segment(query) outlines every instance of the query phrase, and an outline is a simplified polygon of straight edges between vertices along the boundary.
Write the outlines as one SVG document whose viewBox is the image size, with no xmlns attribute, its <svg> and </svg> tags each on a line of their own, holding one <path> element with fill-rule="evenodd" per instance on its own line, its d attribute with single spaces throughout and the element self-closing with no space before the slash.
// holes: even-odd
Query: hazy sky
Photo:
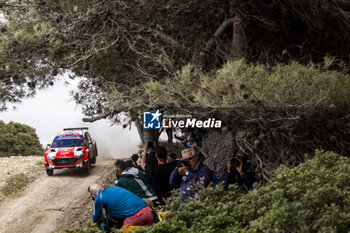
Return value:
<svg viewBox="0 0 350 233">
<path fill-rule="evenodd" d="M 80 109 L 69 94 L 70 90 L 76 88 L 76 80 L 72 80 L 68 78 L 61 76 L 55 84 L 47 89 L 38 91 L 35 97 L 24 100 L 22 104 L 16 105 L 17 109 L 4 112 L 0 112 L 0 119 L 7 123 L 11 121 L 23 123 L 35 128 L 43 147 L 52 142 L 53 138 L 64 128 L 69 127 L 78 127 L 85 126 L 89 127 L 90 133 L 97 143 L 99 154 L 108 157 L 129 157 L 133 153 L 137 151 L 137 147 L 140 142 L 138 134 L 135 127 L 123 129 L 121 125 L 114 125 L 110 127 L 111 122 L 104 120 L 97 121 L 93 123 L 85 123 L 80 120 L 84 117 Z M 70 85 L 64 84 L 64 80 L 68 81 Z"/>
</svg>

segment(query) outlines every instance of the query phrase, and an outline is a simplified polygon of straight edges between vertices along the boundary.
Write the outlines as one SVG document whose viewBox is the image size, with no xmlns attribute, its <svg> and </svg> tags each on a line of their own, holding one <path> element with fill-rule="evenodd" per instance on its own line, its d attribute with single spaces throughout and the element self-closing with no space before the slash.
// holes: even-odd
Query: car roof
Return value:
<svg viewBox="0 0 350 233">
<path fill-rule="evenodd" d="M 64 128 L 63 131 L 59 133 L 56 137 L 60 137 L 73 136 L 83 136 L 84 138 L 86 131 L 87 133 L 88 129 L 87 127 L 82 127 L 80 128 Z"/>
</svg>

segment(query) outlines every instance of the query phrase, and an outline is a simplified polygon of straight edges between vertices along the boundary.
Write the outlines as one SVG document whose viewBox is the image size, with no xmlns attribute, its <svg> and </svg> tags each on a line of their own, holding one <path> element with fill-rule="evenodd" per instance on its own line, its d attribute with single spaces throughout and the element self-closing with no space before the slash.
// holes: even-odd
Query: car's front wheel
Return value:
<svg viewBox="0 0 350 233">
<path fill-rule="evenodd" d="M 95 152 L 91 161 L 92 164 L 95 164 L 96 162 L 96 154 Z"/>
<path fill-rule="evenodd" d="M 87 175 L 89 175 L 91 169 L 91 165 L 90 154 L 88 157 L 88 162 L 87 166 L 84 167 L 84 169 Z"/>
<path fill-rule="evenodd" d="M 48 176 L 52 176 L 54 171 L 53 169 L 46 169 L 46 172 Z"/>
</svg>

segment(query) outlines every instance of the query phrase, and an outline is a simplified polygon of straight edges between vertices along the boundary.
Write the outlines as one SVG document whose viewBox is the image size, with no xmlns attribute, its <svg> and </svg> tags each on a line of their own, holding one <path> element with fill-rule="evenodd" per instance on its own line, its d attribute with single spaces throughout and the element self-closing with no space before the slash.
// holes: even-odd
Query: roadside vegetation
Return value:
<svg viewBox="0 0 350 233">
<path fill-rule="evenodd" d="M 168 206 L 169 211 L 165 221 L 149 229 L 140 232 L 246 232 L 346 232 L 350 227 L 349 219 L 350 215 L 350 201 L 349 197 L 350 189 L 350 159 L 331 152 L 317 151 L 315 157 L 296 167 L 291 169 L 283 166 L 278 169 L 277 176 L 274 181 L 251 192 L 246 195 L 241 194 L 234 186 L 227 192 L 220 186 L 208 189 L 201 193 L 198 198 L 185 202 L 177 195 L 173 196 Z"/>
<path fill-rule="evenodd" d="M 13 158 L 4 157 L 0 158 L 0 165 L 2 166 L 0 182 L 0 201 L 5 197 L 16 193 L 22 190 L 28 185 L 36 180 L 42 172 L 43 167 L 44 165 L 43 161 L 39 161 L 40 157 L 34 156 L 26 156 L 24 157 L 11 157 Z"/>
<path fill-rule="evenodd" d="M 21 173 L 10 176 L 6 179 L 5 184 L 1 191 L 2 191 L 5 196 L 8 196 L 14 193 L 19 191 L 29 183 L 31 182 L 31 179 L 28 174 Z"/>
<path fill-rule="evenodd" d="M 27 125 L 18 123 L 10 122 L 7 124 L 0 120 L 0 157 L 20 156 L 43 155 L 44 150 L 35 131 L 35 129 Z"/>
<path fill-rule="evenodd" d="M 155 232 L 159 233 L 174 232 L 262 232 L 346 232 L 350 227 L 349 219 L 350 215 L 350 201 L 349 197 L 350 191 L 350 158 L 338 155 L 332 152 L 318 150 L 313 158 L 308 159 L 305 163 L 293 168 L 282 166 L 278 169 L 276 178 L 271 182 L 252 191 L 245 195 L 240 192 L 237 186 L 231 186 L 229 191 L 225 191 L 221 185 L 209 188 L 202 191 L 197 198 L 184 202 L 178 193 L 174 192 L 165 209 L 166 213 L 164 221 L 149 228 L 144 228 L 135 232 Z M 86 230 L 79 229 L 64 231 L 68 233 L 84 233 L 99 232 L 95 224 L 89 224 Z"/>
</svg>

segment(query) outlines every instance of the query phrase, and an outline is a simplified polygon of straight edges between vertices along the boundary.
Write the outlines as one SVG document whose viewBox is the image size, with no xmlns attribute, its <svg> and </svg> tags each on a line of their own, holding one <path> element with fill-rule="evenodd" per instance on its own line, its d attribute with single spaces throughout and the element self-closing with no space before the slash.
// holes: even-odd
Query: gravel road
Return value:
<svg viewBox="0 0 350 233">
<path fill-rule="evenodd" d="M 71 169 L 55 170 L 53 177 L 47 176 L 43 166 L 39 167 L 38 163 L 36 162 L 37 169 L 31 169 L 36 179 L 23 190 L 18 193 L 5 198 L 0 203 L 0 232 L 9 233 L 15 232 L 36 233 L 61 232 L 65 229 L 69 229 L 85 227 L 87 221 L 90 221 L 91 217 L 93 204 L 87 192 L 87 187 L 92 183 L 99 183 L 107 186 L 112 185 L 115 178 L 113 164 L 114 160 L 100 160 L 100 155 L 97 162 L 92 169 L 90 175 L 86 175 L 82 170 Z M 4 174 L 10 174 L 18 172 L 24 172 L 17 168 L 7 172 L 3 169 Z M 23 163 L 20 167 L 26 167 Z M 22 164 L 17 161 L 16 164 Z"/>
</svg>

